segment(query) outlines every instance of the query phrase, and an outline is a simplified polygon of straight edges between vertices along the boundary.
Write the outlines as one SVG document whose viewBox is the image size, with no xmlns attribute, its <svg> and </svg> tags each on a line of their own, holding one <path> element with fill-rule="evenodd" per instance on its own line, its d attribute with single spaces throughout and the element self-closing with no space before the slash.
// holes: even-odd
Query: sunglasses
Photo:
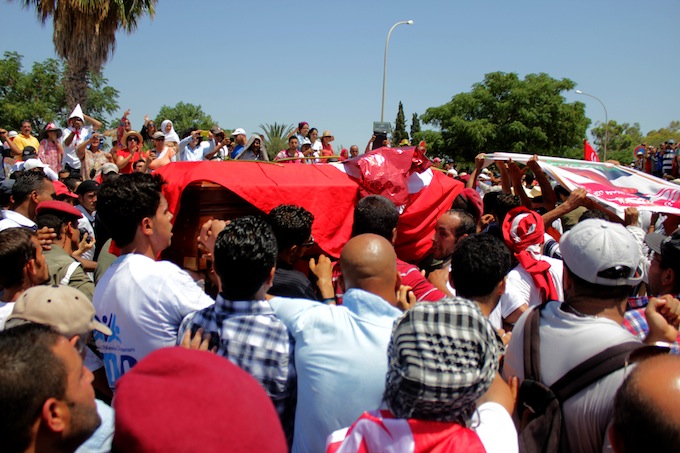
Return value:
<svg viewBox="0 0 680 453">
<path fill-rule="evenodd" d="M 134 141 L 139 142 L 139 138 L 135 136 L 132 136 L 127 138 L 127 141 Z"/>
</svg>

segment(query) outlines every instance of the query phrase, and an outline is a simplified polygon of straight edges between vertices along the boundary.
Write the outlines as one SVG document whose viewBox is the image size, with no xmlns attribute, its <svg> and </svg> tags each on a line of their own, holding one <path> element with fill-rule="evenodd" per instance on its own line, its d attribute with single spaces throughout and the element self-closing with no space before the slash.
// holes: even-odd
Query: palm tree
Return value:
<svg viewBox="0 0 680 453">
<path fill-rule="evenodd" d="M 279 124 L 275 122 L 273 125 L 265 123 L 258 126 L 263 130 L 265 137 L 264 142 L 271 161 L 275 157 L 278 152 L 288 147 L 288 136 L 293 129 L 292 125 Z"/>
<path fill-rule="evenodd" d="M 35 7 L 37 15 L 44 26 L 51 16 L 54 24 L 53 40 L 56 52 L 66 63 L 65 91 L 67 104 L 72 109 L 78 102 L 86 110 L 89 73 L 99 74 L 103 65 L 113 54 L 115 47 L 115 34 L 120 28 L 129 33 L 136 30 L 139 20 L 146 14 L 153 18 L 157 0 L 20 0 L 24 8 Z"/>
</svg>

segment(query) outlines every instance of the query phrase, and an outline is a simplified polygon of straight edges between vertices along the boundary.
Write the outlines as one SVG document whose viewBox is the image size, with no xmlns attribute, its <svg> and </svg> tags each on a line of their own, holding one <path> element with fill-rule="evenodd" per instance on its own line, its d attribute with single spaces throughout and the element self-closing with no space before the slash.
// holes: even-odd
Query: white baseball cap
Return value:
<svg viewBox="0 0 680 453">
<path fill-rule="evenodd" d="M 23 169 L 27 171 L 37 168 L 44 168 L 48 167 L 48 166 L 38 159 L 32 158 L 25 161 Z"/>
<path fill-rule="evenodd" d="M 591 283 L 606 286 L 635 286 L 642 280 L 642 273 L 640 267 L 641 254 L 639 246 L 635 238 L 623 225 L 610 222 L 600 219 L 589 219 L 580 222 L 569 231 L 563 235 L 560 241 L 560 248 L 564 262 L 572 273 L 584 280 Z"/>
<path fill-rule="evenodd" d="M 247 135 L 245 130 L 242 128 L 236 128 L 231 134 L 231 136 L 242 135 Z"/>
</svg>

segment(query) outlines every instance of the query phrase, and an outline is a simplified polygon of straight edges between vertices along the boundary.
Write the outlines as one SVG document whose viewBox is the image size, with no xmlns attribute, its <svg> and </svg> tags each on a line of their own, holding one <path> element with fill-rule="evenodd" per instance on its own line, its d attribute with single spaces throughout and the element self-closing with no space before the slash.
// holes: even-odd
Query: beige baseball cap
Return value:
<svg viewBox="0 0 680 453">
<path fill-rule="evenodd" d="M 69 338 L 95 330 L 109 336 L 113 333 L 108 327 L 95 319 L 95 309 L 88 297 L 78 290 L 68 286 L 60 286 L 39 285 L 30 288 L 23 292 L 15 303 L 12 312 L 6 322 L 6 329 L 27 322 L 32 322 L 50 326 L 63 335 Z"/>
</svg>

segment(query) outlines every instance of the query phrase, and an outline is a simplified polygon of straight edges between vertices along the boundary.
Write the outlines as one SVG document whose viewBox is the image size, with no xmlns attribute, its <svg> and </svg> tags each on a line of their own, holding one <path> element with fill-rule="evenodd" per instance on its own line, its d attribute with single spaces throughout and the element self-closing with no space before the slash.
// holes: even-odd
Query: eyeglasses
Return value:
<svg viewBox="0 0 680 453">
<path fill-rule="evenodd" d="M 134 141 L 138 142 L 140 141 L 138 137 L 134 136 L 132 136 L 127 138 L 127 141 Z"/>
<path fill-rule="evenodd" d="M 301 244 L 299 245 L 302 247 L 310 247 L 314 245 L 315 243 L 314 237 L 311 234 L 310 237 L 308 241 Z"/>
</svg>

